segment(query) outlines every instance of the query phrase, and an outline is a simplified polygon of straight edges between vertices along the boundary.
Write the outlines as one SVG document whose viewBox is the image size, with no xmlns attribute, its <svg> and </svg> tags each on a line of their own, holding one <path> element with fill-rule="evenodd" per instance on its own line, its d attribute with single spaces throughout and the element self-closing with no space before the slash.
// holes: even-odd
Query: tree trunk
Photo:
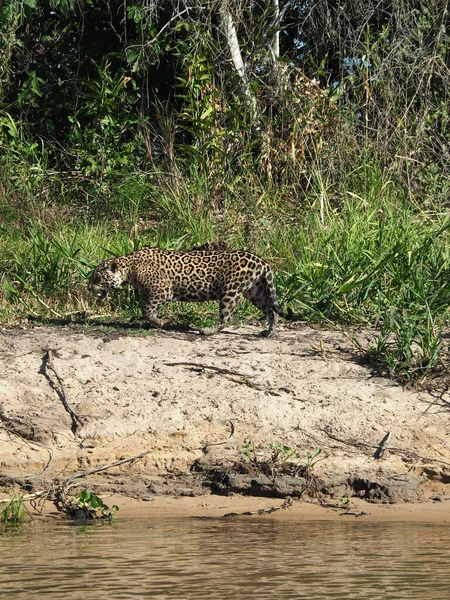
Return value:
<svg viewBox="0 0 450 600">
<path fill-rule="evenodd" d="M 220 28 L 226 40 L 233 63 L 240 80 L 240 92 L 245 101 L 251 109 L 253 121 L 257 121 L 257 116 L 256 101 L 250 90 L 249 83 L 238 40 L 237 34 L 227 0 L 220 0 L 218 12 L 220 24 Z"/>
</svg>

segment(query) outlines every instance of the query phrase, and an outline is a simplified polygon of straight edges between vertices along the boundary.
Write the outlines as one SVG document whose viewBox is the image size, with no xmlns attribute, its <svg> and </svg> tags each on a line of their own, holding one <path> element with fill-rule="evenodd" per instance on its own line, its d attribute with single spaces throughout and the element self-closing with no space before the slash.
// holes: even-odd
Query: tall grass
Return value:
<svg viewBox="0 0 450 600">
<path fill-rule="evenodd" d="M 276 236 L 279 246 L 277 254 L 286 257 L 279 271 L 278 286 L 284 302 L 290 306 L 294 313 L 308 320 L 348 325 L 358 323 L 376 325 L 380 331 L 375 347 L 368 349 L 369 353 L 391 373 L 406 380 L 418 377 L 436 365 L 442 347 L 441 328 L 447 317 L 450 294 L 449 228 L 450 221 L 446 215 L 430 215 L 391 201 L 385 198 L 373 204 L 350 197 L 339 210 L 331 211 L 324 223 L 318 215 L 310 212 L 300 227 Z"/>
<path fill-rule="evenodd" d="M 9 526 L 17 527 L 23 524 L 27 516 L 30 516 L 29 512 L 23 501 L 23 496 L 16 496 L 12 495 L 8 501 L 3 501 L 0 504 L 0 523 L 5 529 Z"/>
<path fill-rule="evenodd" d="M 432 218 L 421 212 L 380 199 L 375 205 L 349 197 L 341 208 L 332 212 L 324 223 L 311 211 L 298 227 L 276 232 L 272 248 L 278 240 L 277 254 L 286 256 L 279 278 L 287 301 L 307 318 L 315 320 L 326 319 L 339 322 L 370 321 L 378 314 L 397 306 L 406 307 L 421 306 L 435 314 L 444 313 L 450 288 L 448 281 L 450 219 L 436 215 Z"/>
</svg>

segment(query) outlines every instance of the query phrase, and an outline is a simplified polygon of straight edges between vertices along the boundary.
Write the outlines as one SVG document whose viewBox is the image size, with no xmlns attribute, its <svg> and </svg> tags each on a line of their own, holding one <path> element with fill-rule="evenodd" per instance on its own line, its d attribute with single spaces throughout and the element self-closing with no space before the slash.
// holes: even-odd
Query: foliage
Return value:
<svg viewBox="0 0 450 600">
<path fill-rule="evenodd" d="M 351 509 L 351 500 L 347 497 L 339 497 L 336 506 L 340 509 L 344 511 L 344 514 L 347 514 Z"/>
<path fill-rule="evenodd" d="M 322 455 L 320 447 L 312 453 L 308 451 L 304 457 L 298 450 L 287 445 L 281 445 L 277 443 L 271 443 L 264 450 L 256 451 L 252 441 L 246 441 L 242 448 L 241 453 L 250 463 L 255 468 L 259 471 L 269 476 L 274 486 L 279 475 L 289 475 L 295 477 L 301 477 L 307 480 L 311 479 L 312 473 L 315 466 L 318 462 L 326 459 L 329 455 Z"/>
<path fill-rule="evenodd" d="M 124 288 L 97 306 L 87 292 L 86 279 L 94 266 L 108 256 L 125 254 L 148 244 L 170 249 L 181 249 L 213 239 L 226 240 L 231 247 L 245 248 L 263 256 L 274 264 L 280 303 L 298 319 L 344 326 L 361 323 L 380 328 L 375 348 L 360 348 L 390 374 L 405 379 L 416 379 L 437 365 L 444 349 L 439 332 L 446 323 L 450 281 L 450 251 L 449 222 L 444 211 L 425 211 L 391 195 L 383 184 L 368 188 L 366 178 L 353 182 L 353 191 L 337 210 L 320 188 L 309 196 L 309 205 L 301 216 L 274 195 L 271 203 L 244 202 L 236 209 L 232 200 L 247 193 L 240 185 L 230 188 L 229 210 L 218 221 L 215 207 L 208 207 L 209 184 L 201 175 L 192 181 L 181 198 L 161 189 L 153 201 L 160 217 L 147 225 L 132 218 L 133 213 L 120 224 L 83 222 L 77 215 L 71 220 L 63 215 L 41 213 L 41 221 L 24 219 L 21 208 L 0 227 L 2 242 L 0 308 L 2 321 L 14 320 L 31 314 L 40 319 L 56 318 L 89 320 L 89 316 L 121 319 L 140 318 L 140 298 L 131 288 Z M 181 306 L 167 306 L 168 318 L 178 322 L 187 318 L 191 324 L 203 323 L 218 310 L 205 304 Z M 254 318 L 256 313 L 248 304 L 242 303 L 237 316 Z M 255 187 L 254 192 L 262 197 L 269 192 Z"/>
<path fill-rule="evenodd" d="M 100 194 L 120 173 L 163 166 L 176 174 L 176 164 L 194 163 L 219 179 L 253 178 L 252 168 L 258 176 L 295 186 L 297 192 L 309 191 L 310 165 L 319 158 L 332 179 L 362 151 L 371 151 L 388 168 L 394 166 L 403 184 L 414 197 L 432 184 L 444 198 L 445 184 L 440 176 L 448 172 L 450 156 L 448 148 L 448 12 L 440 2 L 426 7 L 414 0 L 401 4 L 394 0 L 381 4 L 371 1 L 316 4 L 308 10 L 301 4 L 287 2 L 279 16 L 271 5 L 232 1 L 225 5 L 236 33 L 236 47 L 244 62 L 241 74 L 230 59 L 220 3 L 207 5 L 197 0 L 172 3 L 112 0 L 102 3 L 46 0 L 42 2 L 9 0 L 1 8 L 0 43 L 4 56 L 0 73 L 0 99 L 14 127 L 2 133 L 8 161 L 17 153 L 17 131 L 22 130 L 22 144 L 36 150 L 33 163 L 44 153 L 51 170 L 61 172 L 70 188 L 96 189 Z M 281 18 L 280 55 L 275 54 L 272 41 L 280 25 Z"/>
<path fill-rule="evenodd" d="M 0 516 L 0 521 L 4 527 L 21 525 L 25 520 L 29 513 L 23 501 L 23 496 L 11 496 L 9 501 L 5 503 L 5 504 L 1 511 Z"/>
<path fill-rule="evenodd" d="M 77 519 L 93 520 L 95 519 L 112 520 L 115 514 L 119 509 L 118 505 L 114 505 L 110 508 L 105 504 L 101 498 L 85 488 L 79 492 L 78 496 L 65 506 L 66 513 Z"/>
<path fill-rule="evenodd" d="M 138 318 L 140 302 L 134 291 L 124 290 L 94 310 L 84 284 L 91 268 L 106 256 L 127 253 L 145 244 L 175 249 L 214 239 L 257 252 L 274 262 L 280 299 L 299 319 L 343 325 L 362 323 L 379 328 L 378 341 L 367 353 L 392 375 L 411 380 L 432 371 L 445 351 L 440 334 L 447 320 L 450 257 L 447 212 L 450 187 L 449 110 L 449 13 L 444 3 L 352 1 L 284 4 L 279 14 L 273 4 L 231 0 L 226 3 L 138 1 L 8 0 L 0 5 L 0 207 L 0 314 L 3 321 L 15 322 L 25 317 L 87 320 L 88 316 Z M 208 307 L 189 308 L 189 318 L 208 318 Z M 242 59 L 241 70 L 231 54 L 230 31 L 235 28 L 235 51 Z M 252 308 L 243 304 L 240 316 L 253 317 Z"/>
<path fill-rule="evenodd" d="M 440 356 L 443 344 L 440 328 L 436 326 L 428 308 L 416 307 L 416 311 L 404 308 L 403 310 L 393 309 L 387 311 L 381 326 L 375 347 L 369 349 L 368 356 L 372 357 L 388 370 L 389 375 L 399 377 L 404 381 L 408 381 L 421 378 L 437 364 Z"/>
</svg>

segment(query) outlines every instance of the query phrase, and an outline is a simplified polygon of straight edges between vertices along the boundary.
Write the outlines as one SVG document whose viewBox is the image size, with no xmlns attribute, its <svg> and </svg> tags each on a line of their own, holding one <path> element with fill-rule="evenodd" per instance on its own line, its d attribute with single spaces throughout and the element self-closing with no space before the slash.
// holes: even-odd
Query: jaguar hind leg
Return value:
<svg viewBox="0 0 450 600">
<path fill-rule="evenodd" d="M 227 295 L 220 299 L 219 303 L 220 313 L 219 322 L 217 325 L 200 329 L 199 332 L 203 335 L 211 335 L 215 334 L 219 332 L 227 326 L 231 321 L 233 313 L 238 303 L 241 295 L 234 292 L 235 296 Z"/>
<path fill-rule="evenodd" d="M 275 332 L 278 319 L 278 315 L 273 308 L 271 295 L 268 290 L 266 280 L 262 279 L 255 284 L 251 289 L 244 293 L 244 297 L 248 299 L 251 303 L 262 311 L 268 320 L 269 325 L 268 329 L 261 332 L 260 335 L 264 337 L 272 337 Z"/>
</svg>

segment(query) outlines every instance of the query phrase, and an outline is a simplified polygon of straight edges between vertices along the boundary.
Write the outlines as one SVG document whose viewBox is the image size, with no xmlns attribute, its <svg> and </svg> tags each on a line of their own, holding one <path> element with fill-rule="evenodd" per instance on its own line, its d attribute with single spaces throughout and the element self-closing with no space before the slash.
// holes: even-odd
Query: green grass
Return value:
<svg viewBox="0 0 450 600">
<path fill-rule="evenodd" d="M 3 502 L 3 506 L 0 510 L 0 522 L 4 527 L 13 526 L 18 526 L 24 523 L 26 518 L 29 514 L 28 510 L 24 504 L 22 496 L 16 496 L 12 495 L 9 501 Z"/>
<path fill-rule="evenodd" d="M 10 201 L 0 229 L 2 252 L 0 259 L 0 321 L 13 324 L 31 314 L 35 319 L 124 320 L 141 318 L 139 297 L 133 289 L 122 289 L 99 306 L 88 293 L 86 284 L 89 271 L 106 257 L 128 253 L 145 245 L 154 245 L 169 249 L 180 249 L 213 239 L 226 240 L 231 247 L 248 249 L 268 259 L 275 268 L 280 304 L 299 319 L 342 327 L 361 324 L 379 327 L 377 343 L 367 350 L 367 355 L 393 375 L 406 379 L 415 379 L 436 366 L 443 352 L 440 332 L 447 320 L 450 291 L 450 220 L 444 210 L 434 206 L 425 211 L 405 199 L 393 182 L 375 168 L 356 171 L 348 176 L 348 190 L 338 199 L 333 188 L 319 171 L 314 172 L 309 194 L 299 203 L 281 188 L 267 189 L 257 183 L 254 188 L 228 183 L 222 187 L 220 200 L 211 201 L 211 184 L 203 177 L 190 181 L 184 179 L 178 192 L 168 188 L 155 189 L 151 203 L 153 212 L 139 212 L 137 199 L 126 205 L 122 183 L 119 201 L 121 218 L 96 218 L 81 209 L 67 213 L 64 206 L 54 204 L 51 219 L 36 208 L 28 215 L 23 207 Z M 212 324 L 218 310 L 209 304 L 174 304 L 165 309 L 166 319 L 170 322 L 203 326 Z M 254 318 L 258 313 L 247 303 L 242 303 L 237 314 L 238 319 Z M 132 192 L 139 196 L 135 177 Z"/>
</svg>

